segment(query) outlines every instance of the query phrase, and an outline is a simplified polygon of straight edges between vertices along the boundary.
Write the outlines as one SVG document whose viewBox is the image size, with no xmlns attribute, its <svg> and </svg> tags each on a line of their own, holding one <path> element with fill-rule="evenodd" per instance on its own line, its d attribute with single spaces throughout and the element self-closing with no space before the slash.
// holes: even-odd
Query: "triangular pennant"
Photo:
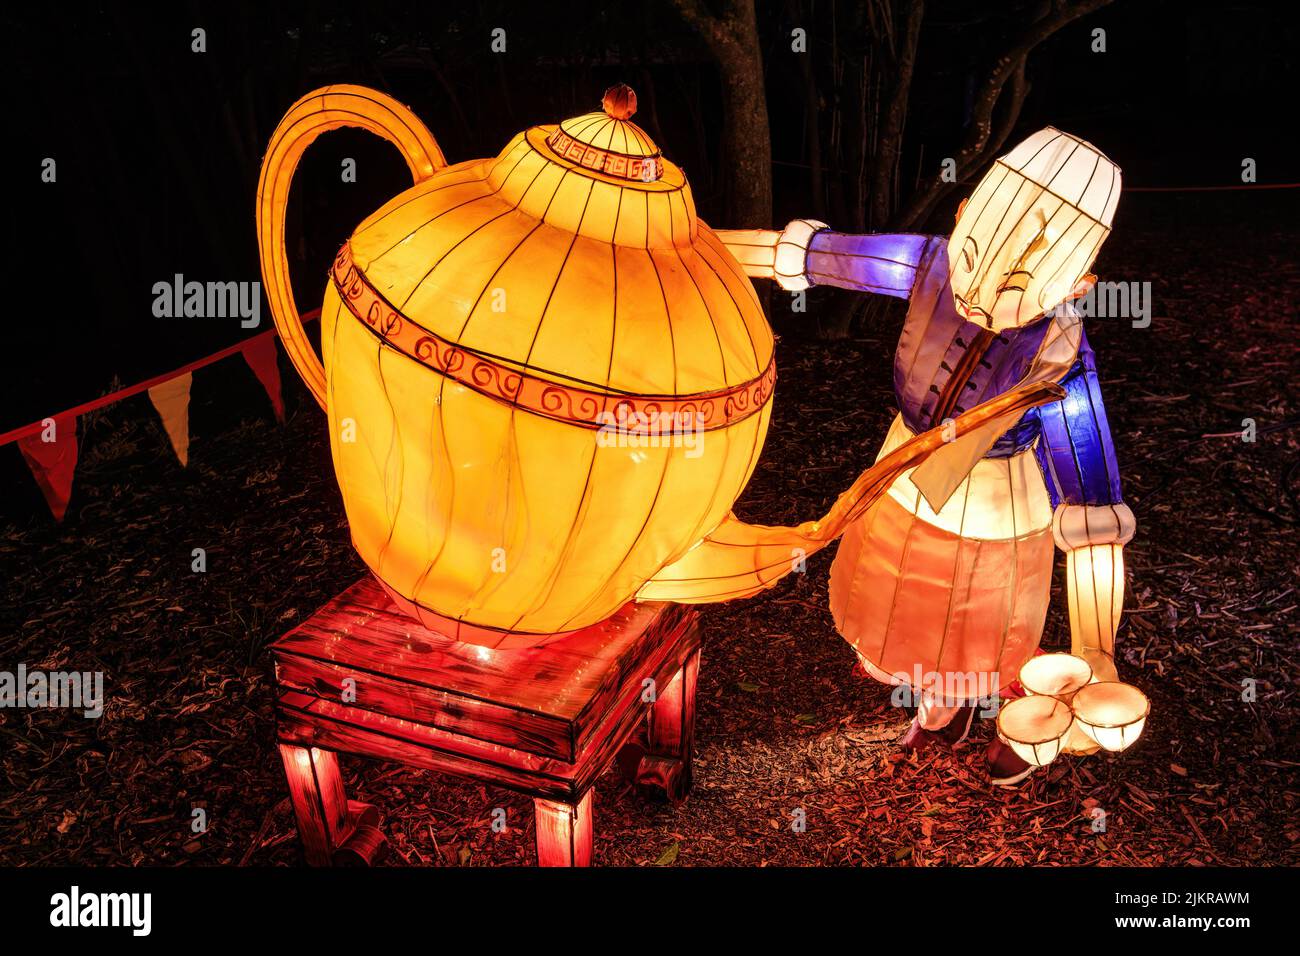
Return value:
<svg viewBox="0 0 1300 956">
<path fill-rule="evenodd" d="M 270 400 L 277 420 L 283 424 L 284 418 L 284 408 L 274 334 L 262 334 L 251 339 L 243 345 L 241 350 L 245 360 L 265 390 Z"/>
<path fill-rule="evenodd" d="M 63 521 L 68 505 L 78 452 L 76 430 L 78 417 L 68 414 L 45 419 L 39 432 L 17 439 L 18 446 L 57 521 Z"/>
<path fill-rule="evenodd" d="M 160 416 L 173 448 L 182 466 L 187 466 L 189 438 L 188 431 L 188 410 L 192 373 L 186 372 L 149 389 L 149 396 Z"/>
</svg>

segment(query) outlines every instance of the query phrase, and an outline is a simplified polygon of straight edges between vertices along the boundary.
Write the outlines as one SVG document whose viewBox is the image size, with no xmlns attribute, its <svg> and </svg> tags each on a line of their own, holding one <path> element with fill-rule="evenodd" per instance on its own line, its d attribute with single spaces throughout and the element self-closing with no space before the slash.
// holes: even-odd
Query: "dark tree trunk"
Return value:
<svg viewBox="0 0 1300 956">
<path fill-rule="evenodd" d="M 897 201 L 896 187 L 911 86 L 924 12 L 923 0 L 916 0 L 905 5 L 906 11 L 901 27 L 894 35 L 894 47 L 886 61 L 887 69 L 875 71 L 877 80 L 882 82 L 887 71 L 894 77 L 892 90 L 881 91 L 882 102 L 876 148 L 872 170 L 869 227 L 877 229 L 884 228 Z"/>
<path fill-rule="evenodd" d="M 820 127 L 821 111 L 821 96 L 812 62 L 813 53 L 806 51 L 797 57 L 804 100 L 805 115 L 804 131 L 809 169 L 812 206 L 811 213 L 814 219 L 824 220 L 826 215 L 826 197 Z M 787 0 L 786 9 L 791 20 L 797 22 L 803 17 L 797 0 Z"/>
<path fill-rule="evenodd" d="M 729 228 L 770 227 L 772 214 L 771 147 L 763 68 L 753 0 L 727 0 L 720 15 L 710 14 L 698 0 L 672 0 L 678 12 L 705 41 L 718 64 L 723 98 L 723 146 L 728 185 Z"/>
</svg>

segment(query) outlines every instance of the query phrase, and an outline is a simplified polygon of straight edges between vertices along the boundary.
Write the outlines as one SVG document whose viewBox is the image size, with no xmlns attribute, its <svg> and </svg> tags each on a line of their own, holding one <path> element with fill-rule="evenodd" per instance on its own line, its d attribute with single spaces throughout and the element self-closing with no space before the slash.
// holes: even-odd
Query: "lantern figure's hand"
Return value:
<svg viewBox="0 0 1300 956">
<path fill-rule="evenodd" d="M 1053 527 L 1056 544 L 1067 553 L 1067 588 L 1073 653 L 1087 660 L 1093 668 L 1095 678 L 1100 681 L 1113 681 L 1119 679 L 1114 662 L 1116 633 L 1122 612 L 1125 584 L 1123 546 L 1134 534 L 1135 521 L 1129 508 L 1122 503 L 1111 505 L 1060 505 L 1054 514 Z"/>
<path fill-rule="evenodd" d="M 1060 506 L 1055 514 L 1054 527 L 1057 544 L 1067 552 L 1067 596 L 1071 629 L 1071 653 L 1088 661 L 1096 681 L 1119 681 L 1115 661 L 1115 639 L 1123 604 L 1125 585 L 1123 545 L 1133 533 L 1133 520 L 1127 506 L 1113 506 Z M 1064 752 L 1085 756 L 1101 749 L 1076 723 L 1064 744 Z"/>
<path fill-rule="evenodd" d="M 817 220 L 793 220 L 784 230 L 718 230 L 717 234 L 751 277 L 774 279 L 783 290 L 797 293 L 816 284 L 907 299 L 910 295 L 919 264 L 939 237 L 914 234 L 852 234 L 835 232 Z"/>
<path fill-rule="evenodd" d="M 1076 642 L 1072 641 L 1072 648 L 1074 653 L 1088 662 L 1092 669 L 1094 678 L 1098 681 L 1118 681 L 1119 677 L 1116 666 L 1112 657 L 1100 649 L 1076 646 Z"/>
<path fill-rule="evenodd" d="M 806 275 L 806 264 L 809 244 L 814 234 L 827 228 L 825 223 L 814 220 L 794 220 L 782 231 L 758 229 L 748 230 L 718 230 L 717 235 L 736 258 L 750 277 L 772 279 L 787 291 L 797 292 L 808 288 L 810 283 Z"/>
</svg>

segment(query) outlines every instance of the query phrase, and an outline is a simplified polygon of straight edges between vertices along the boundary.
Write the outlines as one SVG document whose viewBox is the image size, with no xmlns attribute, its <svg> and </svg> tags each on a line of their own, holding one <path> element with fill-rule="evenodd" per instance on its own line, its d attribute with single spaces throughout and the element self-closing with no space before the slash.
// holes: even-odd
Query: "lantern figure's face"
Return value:
<svg viewBox="0 0 1300 956">
<path fill-rule="evenodd" d="M 772 334 L 742 268 L 696 214 L 685 177 L 628 118 L 627 97 L 599 112 L 520 133 L 496 158 L 444 167 L 363 222 L 335 262 L 321 315 L 333 460 L 356 548 L 405 609 L 448 634 L 480 643 L 512 647 L 599 622 L 625 604 L 647 579 L 688 550 L 726 517 L 757 461 L 766 434 L 774 375 Z"/>
<path fill-rule="evenodd" d="M 947 249 L 955 308 L 969 321 L 995 331 L 1026 325 L 1056 307 L 1070 295 L 1088 271 L 1109 231 L 1120 189 L 1119 169 L 1091 145 L 1050 128 L 1036 133 L 994 164 L 961 209 Z"/>
</svg>

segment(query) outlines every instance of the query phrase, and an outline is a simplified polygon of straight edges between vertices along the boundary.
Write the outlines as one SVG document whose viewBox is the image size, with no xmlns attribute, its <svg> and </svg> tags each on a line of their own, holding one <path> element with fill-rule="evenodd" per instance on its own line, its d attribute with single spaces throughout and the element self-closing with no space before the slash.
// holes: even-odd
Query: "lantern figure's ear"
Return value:
<svg viewBox="0 0 1300 956">
<path fill-rule="evenodd" d="M 1097 280 L 1096 274 L 1091 273 L 1086 273 L 1079 281 L 1071 292 L 1066 296 L 1066 300 L 1073 300 L 1086 296 L 1095 284 Z"/>
<path fill-rule="evenodd" d="M 961 200 L 958 207 L 955 218 L 955 222 L 959 222 L 970 197 L 966 197 Z"/>
</svg>

